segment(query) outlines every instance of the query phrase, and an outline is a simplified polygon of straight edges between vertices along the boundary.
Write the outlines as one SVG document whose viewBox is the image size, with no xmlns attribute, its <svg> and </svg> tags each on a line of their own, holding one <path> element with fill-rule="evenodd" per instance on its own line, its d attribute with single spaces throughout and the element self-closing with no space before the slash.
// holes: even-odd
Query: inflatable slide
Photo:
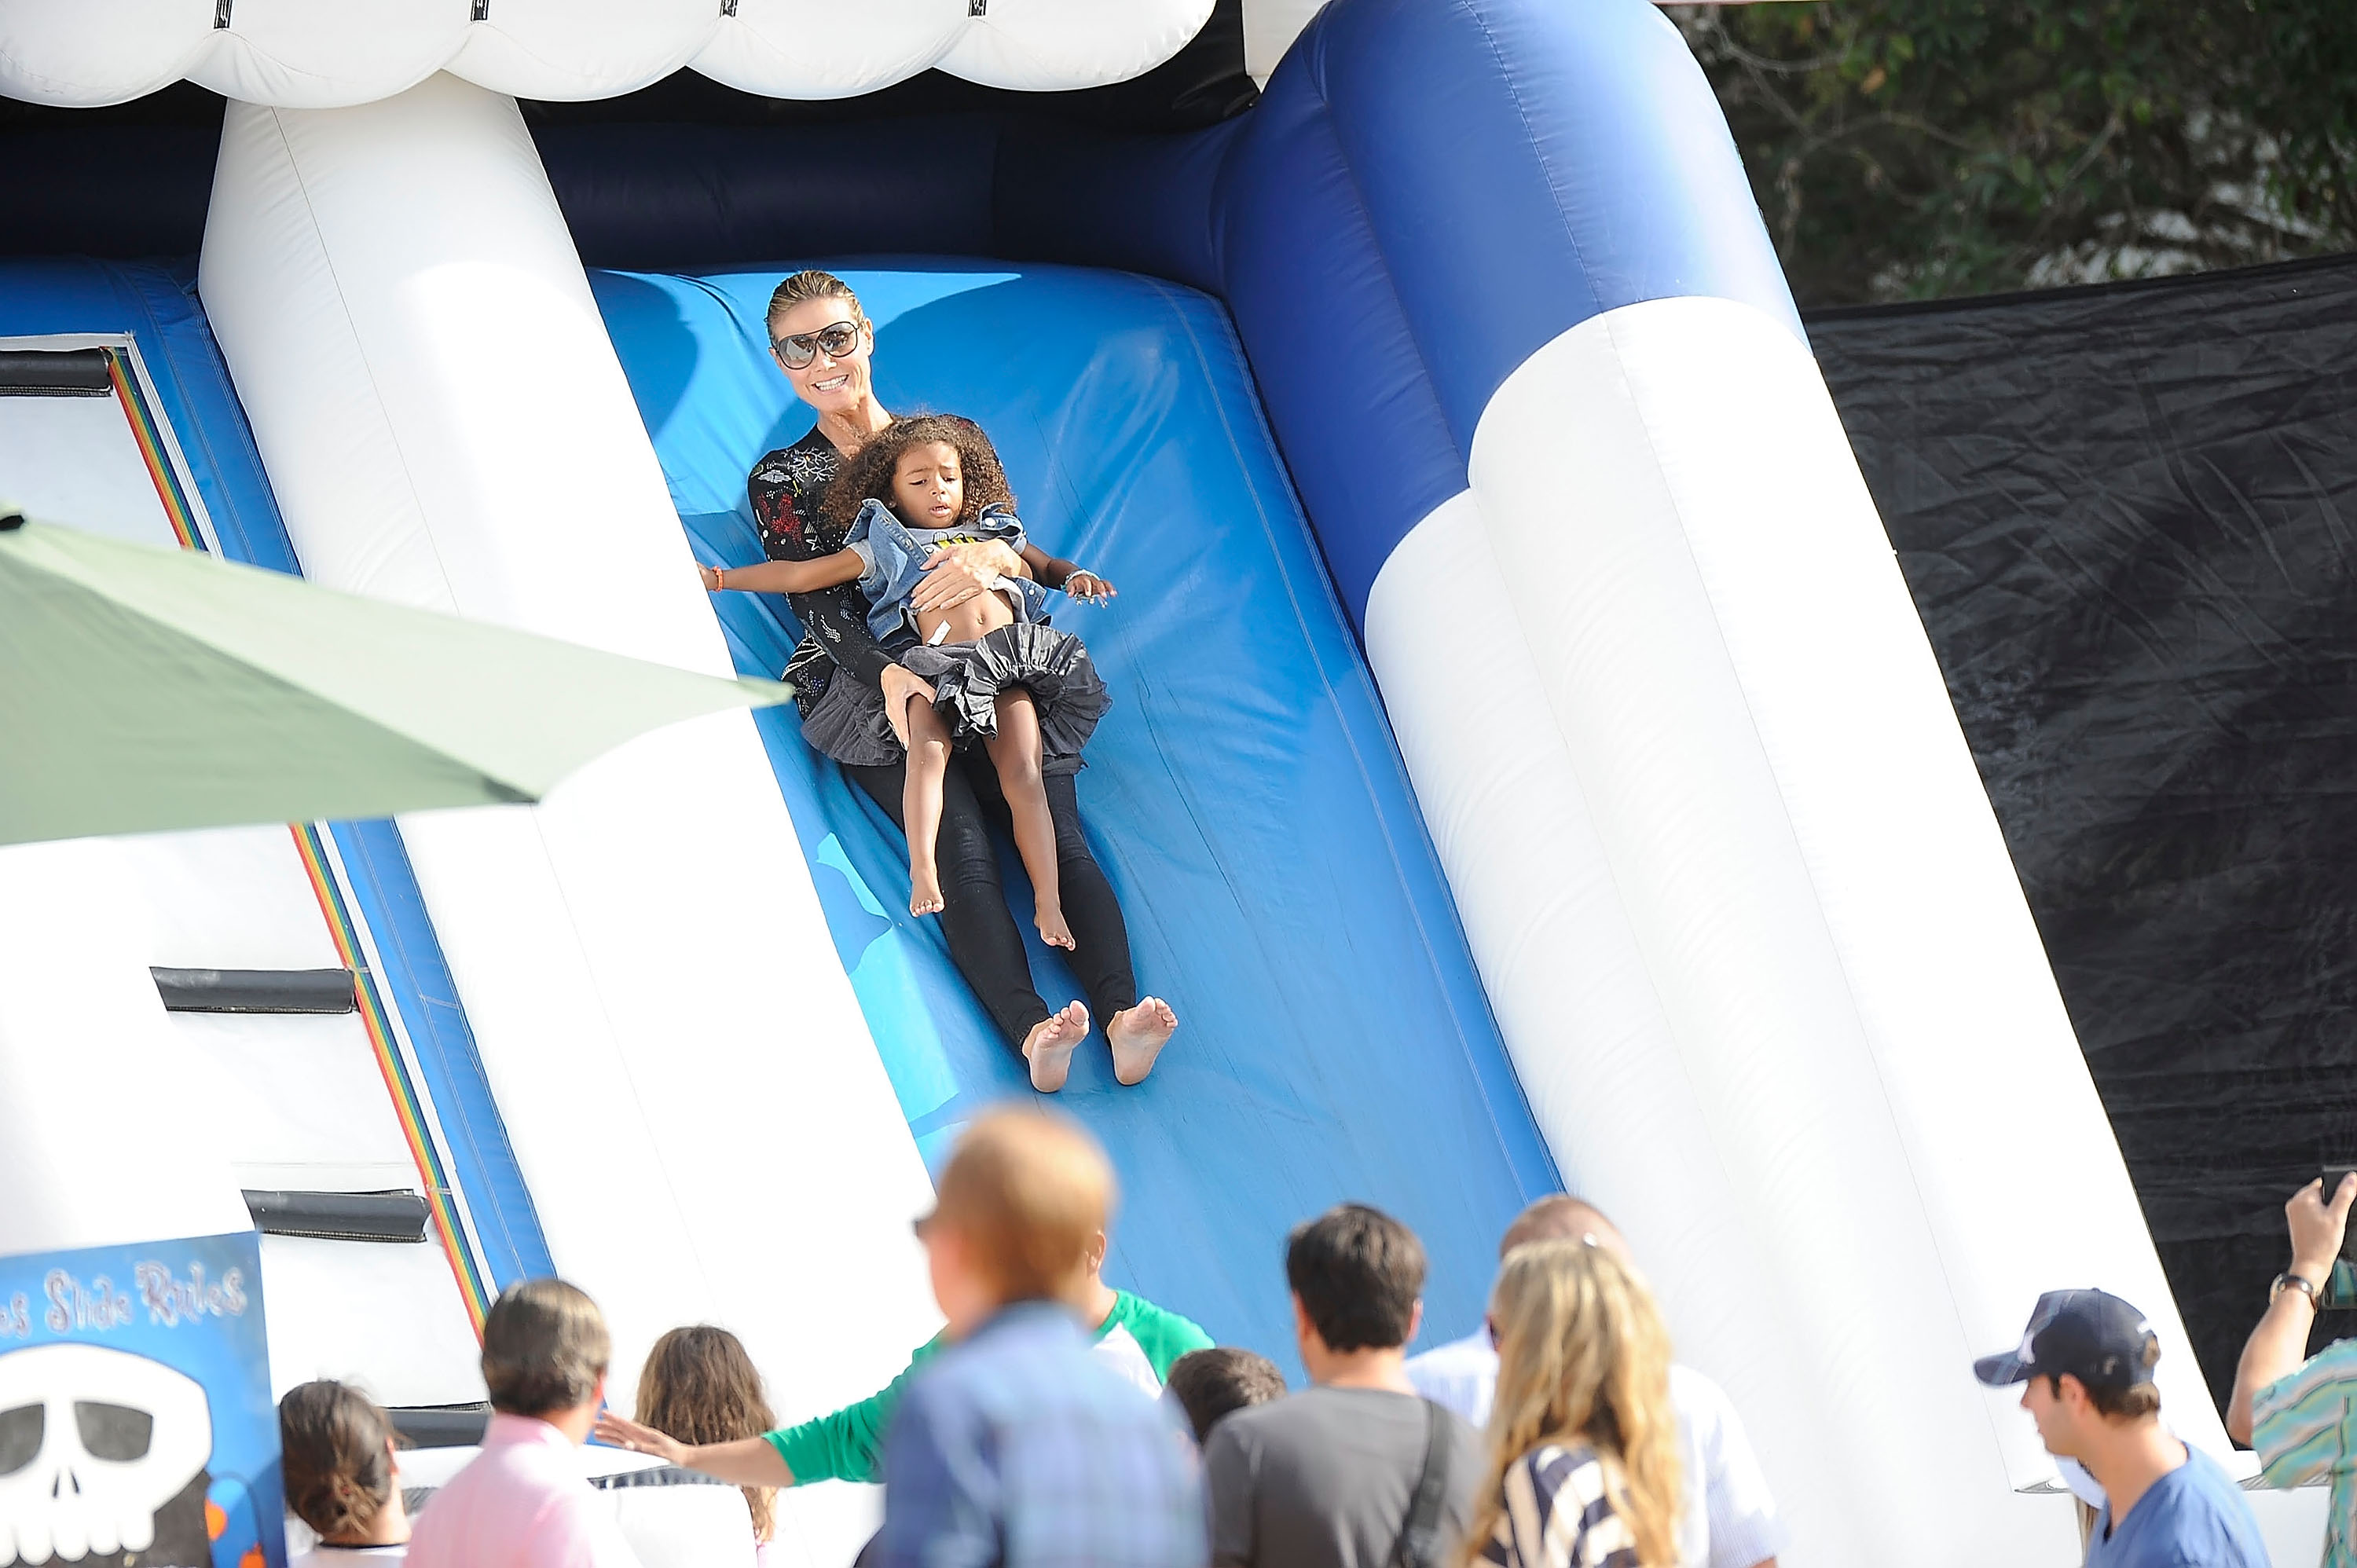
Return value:
<svg viewBox="0 0 2357 1568">
<path fill-rule="evenodd" d="M 229 97 L 195 269 L 41 260 L 0 270 L 0 348 L 116 350 L 156 435 L 113 444 L 124 489 L 210 520 L 174 537 L 327 583 L 705 671 L 777 673 L 797 631 L 780 605 L 704 595 L 691 564 L 754 559 L 743 476 L 808 422 L 767 357 L 761 307 L 782 272 L 824 263 L 862 291 L 888 407 L 962 412 L 990 429 L 1039 539 L 1117 581 L 1119 600 L 1058 617 L 1087 638 L 1115 693 L 1080 786 L 1095 848 L 1125 899 L 1143 986 L 1177 1004 L 1184 1027 L 1147 1083 L 1125 1090 L 1089 1052 L 1060 1101 L 1112 1149 L 1126 1191 L 1110 1277 L 1291 1364 L 1280 1248 L 1288 1225 L 1344 1197 L 1393 1208 L 1426 1239 L 1430 1339 L 1475 1326 L 1501 1227 L 1529 1197 L 1570 1186 L 1617 1217 L 1657 1284 L 1682 1353 L 1733 1395 L 1809 1564 L 2068 1563 L 2074 1523 L 2031 1426 L 1967 1374 L 2052 1286 L 2101 1283 L 2184 1336 L 1968 754 L 1708 91 L 1674 27 L 1641 0 L 1335 0 L 1289 42 L 1255 106 L 1210 124 L 1076 129 L 1055 115 L 1235 20 L 1264 59 L 1278 9 L 1024 0 L 847 7 L 823 38 L 774 3 L 393 7 L 299 27 L 265 5 L 122 4 L 155 23 L 135 59 L 95 20 L 49 20 L 0 56 L 0 91 L 60 105 L 124 101 L 186 74 Z M 501 1283 L 552 1265 L 597 1294 L 617 1327 L 617 1402 L 655 1333 L 702 1317 L 744 1334 L 789 1421 L 875 1389 L 936 1326 L 905 1223 L 964 1118 L 1026 1086 L 906 895 L 890 825 L 776 713 L 678 725 L 588 767 L 544 803 L 137 852 L 83 845 L 0 854 L 0 886 L 20 903 L 112 878 L 138 930 L 80 894 L 0 961 L 0 1176 L 42 1196 L 0 1227 L 0 1251 L 230 1228 L 251 1210 L 268 1235 L 274 1381 L 354 1374 L 420 1413 L 471 1402 L 463 1329 Z M 166 1192 L 134 1173 L 91 1189 L 32 1181 L 74 1118 L 165 1130 L 193 1059 L 165 1030 L 176 969 L 346 972 L 356 1013 L 299 1061 L 215 1026 L 216 1122 L 239 1128 Z M 397 1206 L 458 1288 L 286 1226 L 270 1193 Z M 815 107 L 932 66 L 1030 99 L 867 120 Z M 847 1562 L 875 1499 L 827 1486 L 796 1494 L 784 1530 L 807 1562 Z M 346 1301 L 414 1303 L 437 1347 L 397 1369 Z M 2182 1349 L 2161 1367 L 2176 1430 L 2228 1457 L 2214 1406 Z M 723 114 L 679 115 L 681 67 L 737 90 Z M 285 940 L 166 944 L 211 921 Z M 79 1015 L 107 1018 L 98 1052 L 58 1057 Z M 592 124 L 519 102 L 622 105 Z M 1049 999 L 1074 993 L 1059 961 L 1033 950 Z"/>
</svg>

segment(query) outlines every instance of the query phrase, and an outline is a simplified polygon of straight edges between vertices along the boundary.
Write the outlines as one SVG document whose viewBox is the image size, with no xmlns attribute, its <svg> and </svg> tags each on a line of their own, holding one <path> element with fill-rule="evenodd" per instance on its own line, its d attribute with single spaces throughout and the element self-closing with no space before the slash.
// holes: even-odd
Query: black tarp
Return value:
<svg viewBox="0 0 2357 1568">
<path fill-rule="evenodd" d="M 2282 1204 L 2325 1163 L 2357 1164 L 2357 256 L 2189 278 L 1812 316 L 1808 331 L 1937 653 L 2204 1370 L 2222 1405 L 2240 1348 L 2287 1255 Z M 2037 1084 L 1991 1084 L 1988 1113 L 2012 1122 L 2026 1149 L 2044 1137 Z M 2357 1314 L 2330 1313 L 2317 1342 L 2357 1333 Z"/>
</svg>

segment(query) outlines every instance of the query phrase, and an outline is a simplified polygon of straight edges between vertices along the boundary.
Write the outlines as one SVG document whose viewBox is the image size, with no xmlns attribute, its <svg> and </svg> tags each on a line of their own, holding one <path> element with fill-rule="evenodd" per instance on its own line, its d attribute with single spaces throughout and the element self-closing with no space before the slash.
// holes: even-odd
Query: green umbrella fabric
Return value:
<svg viewBox="0 0 2357 1568">
<path fill-rule="evenodd" d="M 579 765 L 641 732 L 717 711 L 777 703 L 791 693 L 777 682 L 710 677 L 460 618 L 381 603 L 195 553 L 129 543 L 14 518 L 0 507 L 0 843 L 224 825 L 385 816 L 397 811 L 535 800 Z"/>
</svg>

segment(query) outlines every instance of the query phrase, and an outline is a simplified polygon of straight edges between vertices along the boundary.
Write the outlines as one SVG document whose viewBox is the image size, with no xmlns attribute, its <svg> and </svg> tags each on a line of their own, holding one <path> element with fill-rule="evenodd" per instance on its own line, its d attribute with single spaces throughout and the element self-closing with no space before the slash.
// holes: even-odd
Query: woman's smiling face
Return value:
<svg viewBox="0 0 2357 1568">
<path fill-rule="evenodd" d="M 802 301 L 770 321 L 773 354 L 801 399 L 823 413 L 847 412 L 864 404 L 872 396 L 871 369 L 874 339 L 872 329 L 861 323 L 857 309 L 847 300 L 831 296 Z M 840 359 L 814 343 L 813 359 L 799 369 L 788 364 L 773 345 L 791 337 L 823 334 L 828 328 L 845 321 L 859 327 L 856 339 Z"/>
</svg>

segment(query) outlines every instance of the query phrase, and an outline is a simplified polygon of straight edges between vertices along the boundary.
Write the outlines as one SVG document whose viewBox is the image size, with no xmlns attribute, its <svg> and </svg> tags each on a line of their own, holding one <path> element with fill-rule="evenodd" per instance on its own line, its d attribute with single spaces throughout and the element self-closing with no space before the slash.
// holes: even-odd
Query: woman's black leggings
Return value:
<svg viewBox="0 0 2357 1568">
<path fill-rule="evenodd" d="M 946 776 L 936 861 L 945 906 L 940 916 L 950 952 L 964 978 L 1007 1039 L 1017 1047 L 1050 1010 L 1033 986 L 1023 939 L 1006 901 L 992 826 L 1009 827 L 1009 811 L 989 757 L 978 748 L 957 754 Z M 1077 944 L 1069 961 L 1087 996 L 1096 1028 L 1135 1004 L 1137 996 L 1125 924 L 1116 897 L 1085 842 L 1072 774 L 1053 774 L 1043 781 L 1056 832 L 1062 912 Z M 905 762 L 872 767 L 845 766 L 845 772 L 904 830 Z"/>
</svg>

